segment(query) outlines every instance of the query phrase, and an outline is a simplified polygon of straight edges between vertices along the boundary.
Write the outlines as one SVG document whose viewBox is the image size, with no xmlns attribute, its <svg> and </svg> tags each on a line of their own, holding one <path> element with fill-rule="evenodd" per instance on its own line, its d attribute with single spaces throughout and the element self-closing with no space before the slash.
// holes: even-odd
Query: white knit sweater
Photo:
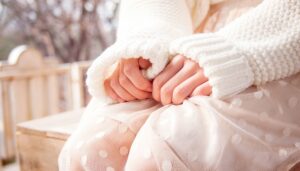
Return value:
<svg viewBox="0 0 300 171">
<path fill-rule="evenodd" d="M 209 4 L 204 3 L 200 0 L 122 0 L 121 5 L 119 28 L 116 43 L 110 47 L 96 59 L 88 71 L 87 84 L 90 93 L 96 98 L 104 102 L 108 102 L 106 96 L 103 86 L 103 81 L 107 73 L 108 67 L 121 58 L 135 58 L 142 57 L 148 59 L 152 62 L 152 67 L 145 73 L 150 78 L 154 78 L 157 74 L 163 70 L 169 59 L 170 55 L 182 54 L 198 62 L 207 76 L 212 87 L 213 97 L 222 98 L 239 93 L 252 85 L 258 85 L 275 80 L 290 76 L 300 71 L 300 0 L 264 0 L 260 5 L 228 25 L 216 33 L 206 33 L 192 34 L 194 22 L 199 22 L 203 19 L 195 16 L 194 6 L 201 6 L 202 12 L 207 12 Z M 218 2 L 215 0 L 210 3 Z"/>
</svg>

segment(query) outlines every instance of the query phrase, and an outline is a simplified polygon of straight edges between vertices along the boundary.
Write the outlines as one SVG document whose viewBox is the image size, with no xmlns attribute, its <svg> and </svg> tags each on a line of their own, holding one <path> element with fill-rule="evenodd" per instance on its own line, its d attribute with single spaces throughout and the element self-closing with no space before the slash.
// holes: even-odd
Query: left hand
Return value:
<svg viewBox="0 0 300 171">
<path fill-rule="evenodd" d="M 204 96 L 208 96 L 212 93 L 212 89 L 208 82 L 208 78 L 205 77 L 203 70 L 199 65 L 199 64 L 181 55 L 176 55 L 161 73 L 154 79 L 153 84 L 153 90 L 152 94 L 154 99 L 160 102 L 164 105 L 171 104 L 180 104 L 187 98 L 191 96 L 196 96 L 200 95 Z"/>
</svg>

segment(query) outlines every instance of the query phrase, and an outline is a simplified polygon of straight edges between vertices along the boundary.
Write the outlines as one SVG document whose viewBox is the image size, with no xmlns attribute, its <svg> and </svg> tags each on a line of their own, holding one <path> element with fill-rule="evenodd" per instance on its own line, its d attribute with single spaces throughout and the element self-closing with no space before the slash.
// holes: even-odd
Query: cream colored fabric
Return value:
<svg viewBox="0 0 300 171">
<path fill-rule="evenodd" d="M 212 95 L 217 98 L 222 98 L 239 93 L 252 85 L 261 85 L 267 82 L 287 77 L 300 72 L 300 0 L 265 0 L 254 9 L 243 15 L 218 31 L 214 33 L 196 34 L 173 41 L 170 46 L 170 50 L 172 54 L 182 54 L 198 62 L 204 70 L 205 74 L 209 79 L 209 83 L 213 87 L 212 91 Z"/>
<path fill-rule="evenodd" d="M 175 39 L 192 34 L 194 30 L 206 16 L 210 5 L 220 1 L 194 0 L 122 0 L 121 2 L 119 23 L 117 37 L 117 41 L 110 47 L 103 52 L 93 63 L 87 73 L 87 82 L 88 89 L 91 95 L 102 103 L 112 103 L 112 100 L 106 96 L 103 85 L 103 81 L 109 72 L 109 67 L 119 60 L 121 58 L 137 58 L 142 57 L 150 60 L 152 64 L 152 68 L 148 69 L 145 75 L 149 78 L 154 78 L 157 74 L 163 70 L 169 59 L 169 44 Z"/>
<path fill-rule="evenodd" d="M 79 127 L 65 145 L 60 156 L 60 171 L 122 171 L 125 167 L 125 171 L 251 171 L 288 171 L 295 163 L 300 162 L 300 74 L 297 75 L 283 80 L 273 82 L 257 87 L 251 87 L 240 94 L 223 101 L 209 97 L 195 97 L 185 101 L 182 105 L 171 105 L 163 106 L 151 100 L 130 102 L 100 107 L 96 100 L 92 102 L 83 116 Z"/>
<path fill-rule="evenodd" d="M 257 86 L 252 86 L 240 93 L 222 100 L 211 97 L 195 97 L 187 100 L 181 105 L 171 105 L 163 106 L 151 100 L 130 102 L 103 106 L 98 99 L 94 98 L 87 108 L 78 128 L 65 144 L 59 158 L 59 167 L 61 171 L 79 171 L 83 170 L 90 171 L 151 171 L 155 170 L 166 171 L 261 171 L 288 171 L 295 163 L 300 162 L 300 73 L 287 78 Z M 208 12 L 210 15 L 203 19 L 203 32 L 216 31 L 223 27 L 248 10 L 254 8 L 253 0 L 239 0 L 239 3 L 222 3 L 214 13 Z"/>
<path fill-rule="evenodd" d="M 296 0 L 284 1 L 286 0 L 265 0 L 262 4 L 215 33 L 211 33 L 191 35 L 196 24 L 204 20 L 212 3 L 217 3 L 214 1 L 191 1 L 177 0 L 173 1 L 169 0 L 162 1 L 158 0 L 123 0 L 121 4 L 120 21 L 116 43 L 110 47 L 98 57 L 88 71 L 87 84 L 90 93 L 94 97 L 103 102 L 109 102 L 107 97 L 103 88 L 103 81 L 107 72 L 107 68 L 117 61 L 121 58 L 135 58 L 142 57 L 150 60 L 153 65 L 146 73 L 149 78 L 153 78 L 164 68 L 168 61 L 170 54 L 182 54 L 197 61 L 204 69 L 206 75 L 213 88 L 213 96 L 217 98 L 222 98 L 236 94 L 244 90 L 253 84 L 258 85 L 274 80 L 287 77 L 299 72 L 300 68 L 300 54 L 299 50 L 300 26 L 300 1 Z"/>
<path fill-rule="evenodd" d="M 93 63 L 87 73 L 87 82 L 88 89 L 91 95 L 104 103 L 111 102 L 110 98 L 107 98 L 104 90 L 103 83 L 109 67 L 121 58 L 137 58 L 142 57 L 150 60 L 152 67 L 147 70 L 146 74 L 148 78 L 154 78 L 159 72 L 163 70 L 169 59 L 169 46 L 170 42 L 177 38 L 192 34 L 193 32 L 192 22 L 187 4 L 184 0 L 122 0 L 121 2 L 119 24 L 116 42 L 102 53 Z"/>
</svg>

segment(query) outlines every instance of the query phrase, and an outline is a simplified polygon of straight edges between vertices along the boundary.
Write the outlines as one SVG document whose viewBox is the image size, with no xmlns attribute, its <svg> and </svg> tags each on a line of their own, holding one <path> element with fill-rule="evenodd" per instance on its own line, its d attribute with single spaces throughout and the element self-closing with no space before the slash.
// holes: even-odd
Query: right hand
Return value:
<svg viewBox="0 0 300 171">
<path fill-rule="evenodd" d="M 142 69 L 147 69 L 152 65 L 149 61 L 142 58 L 137 59 L 133 58 L 129 59 L 121 59 L 117 67 L 114 71 L 113 74 L 104 81 L 104 85 L 106 93 L 113 99 L 119 102 L 123 102 L 137 100 L 141 100 L 151 98 L 152 94 L 152 85 L 151 81 L 146 79 L 142 73 Z"/>
</svg>

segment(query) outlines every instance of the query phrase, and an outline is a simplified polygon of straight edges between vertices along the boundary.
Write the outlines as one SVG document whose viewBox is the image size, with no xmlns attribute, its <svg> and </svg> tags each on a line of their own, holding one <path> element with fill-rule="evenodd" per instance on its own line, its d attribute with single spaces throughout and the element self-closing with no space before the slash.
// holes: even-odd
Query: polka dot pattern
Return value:
<svg viewBox="0 0 300 171">
<path fill-rule="evenodd" d="M 231 106 L 240 107 L 242 104 L 242 100 L 240 98 L 236 98 L 232 100 L 231 105 Z"/>
<path fill-rule="evenodd" d="M 122 156 L 126 156 L 127 155 L 129 150 L 128 149 L 128 148 L 124 146 L 122 147 L 121 147 L 119 151 Z"/>
<path fill-rule="evenodd" d="M 280 149 L 279 152 L 278 152 L 280 157 L 286 157 L 288 153 L 287 150 L 284 149 Z"/>
<path fill-rule="evenodd" d="M 115 171 L 115 169 L 113 167 L 109 166 L 106 168 L 106 171 Z"/>
<path fill-rule="evenodd" d="M 100 150 L 99 152 L 99 156 L 102 158 L 107 158 L 108 155 L 107 151 L 103 150 Z"/>
<path fill-rule="evenodd" d="M 257 99 L 262 99 L 263 95 L 264 94 L 260 91 L 254 93 L 254 97 Z"/>
</svg>

